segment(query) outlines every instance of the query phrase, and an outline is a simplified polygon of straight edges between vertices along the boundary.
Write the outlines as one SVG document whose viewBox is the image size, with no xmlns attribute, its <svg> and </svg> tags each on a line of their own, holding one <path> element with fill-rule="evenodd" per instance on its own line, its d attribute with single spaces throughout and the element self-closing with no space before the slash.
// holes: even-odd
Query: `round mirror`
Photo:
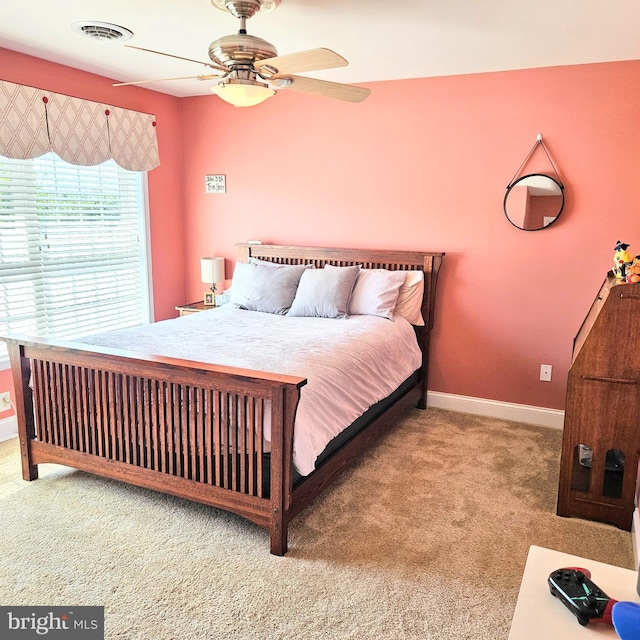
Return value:
<svg viewBox="0 0 640 640">
<path fill-rule="evenodd" d="M 557 220 L 564 207 L 564 188 L 562 184 L 550 176 L 543 174 L 530 174 L 521 177 L 508 186 L 504 200 L 504 211 L 507 218 L 515 227 L 527 231 L 539 230 L 547 227 Z"/>
</svg>

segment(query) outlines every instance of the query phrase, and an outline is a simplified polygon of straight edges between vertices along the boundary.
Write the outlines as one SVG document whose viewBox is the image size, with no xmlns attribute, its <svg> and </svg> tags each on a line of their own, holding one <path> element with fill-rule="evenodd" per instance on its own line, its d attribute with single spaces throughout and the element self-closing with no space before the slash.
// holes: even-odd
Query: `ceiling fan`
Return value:
<svg viewBox="0 0 640 640">
<path fill-rule="evenodd" d="M 246 21 L 260 11 L 270 11 L 279 6 L 281 0 L 209 0 L 214 7 L 228 12 L 240 20 L 240 28 L 237 34 L 221 37 L 210 44 L 208 53 L 211 62 L 204 62 L 130 45 L 124 46 L 201 64 L 211 69 L 211 73 L 201 75 L 117 83 L 113 86 L 134 85 L 157 81 L 177 80 L 181 79 L 218 80 L 211 88 L 212 92 L 235 106 L 254 106 L 273 96 L 279 89 L 288 89 L 317 94 L 327 97 L 352 102 L 361 102 L 371 93 L 369 89 L 352 85 L 332 82 L 296 75 L 298 73 L 346 66 L 348 62 L 341 56 L 325 47 L 279 56 L 275 47 L 270 43 L 258 37 L 247 34 Z"/>
</svg>

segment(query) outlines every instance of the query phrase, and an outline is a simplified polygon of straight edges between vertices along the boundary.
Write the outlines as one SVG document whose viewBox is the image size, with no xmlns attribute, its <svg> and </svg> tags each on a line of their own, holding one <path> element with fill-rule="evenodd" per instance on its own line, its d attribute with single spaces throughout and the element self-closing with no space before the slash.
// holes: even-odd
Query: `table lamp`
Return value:
<svg viewBox="0 0 640 640">
<path fill-rule="evenodd" d="M 225 280 L 225 273 L 224 258 L 220 257 L 205 257 L 201 259 L 201 282 L 211 283 L 210 291 L 204 292 L 204 304 L 207 306 L 216 306 L 215 300 L 216 284 Z"/>
</svg>

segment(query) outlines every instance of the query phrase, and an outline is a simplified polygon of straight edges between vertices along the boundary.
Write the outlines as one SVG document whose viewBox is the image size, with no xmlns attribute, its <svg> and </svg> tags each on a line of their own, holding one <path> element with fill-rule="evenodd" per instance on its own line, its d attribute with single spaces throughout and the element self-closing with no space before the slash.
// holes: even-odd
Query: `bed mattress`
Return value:
<svg viewBox="0 0 640 640">
<path fill-rule="evenodd" d="M 421 366 L 421 355 L 412 325 L 402 318 L 392 320 L 373 316 L 351 316 L 346 319 L 291 317 L 244 310 L 226 305 L 174 319 L 82 338 L 79 342 L 121 349 L 140 354 L 165 356 L 274 373 L 306 377 L 308 382 L 302 389 L 296 417 L 294 436 L 294 465 L 299 474 L 306 476 L 314 470 L 316 459 L 329 442 L 370 407 L 390 394 L 406 379 Z"/>
</svg>

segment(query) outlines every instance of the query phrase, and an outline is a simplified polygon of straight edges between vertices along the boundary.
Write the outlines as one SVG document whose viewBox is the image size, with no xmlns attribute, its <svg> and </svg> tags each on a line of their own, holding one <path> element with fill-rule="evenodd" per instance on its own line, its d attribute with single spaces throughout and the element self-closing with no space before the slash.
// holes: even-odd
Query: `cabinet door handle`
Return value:
<svg viewBox="0 0 640 640">
<path fill-rule="evenodd" d="M 586 375 L 582 375 L 580 379 L 601 382 L 615 383 L 622 384 L 637 384 L 637 379 L 622 379 L 599 376 Z"/>
</svg>

